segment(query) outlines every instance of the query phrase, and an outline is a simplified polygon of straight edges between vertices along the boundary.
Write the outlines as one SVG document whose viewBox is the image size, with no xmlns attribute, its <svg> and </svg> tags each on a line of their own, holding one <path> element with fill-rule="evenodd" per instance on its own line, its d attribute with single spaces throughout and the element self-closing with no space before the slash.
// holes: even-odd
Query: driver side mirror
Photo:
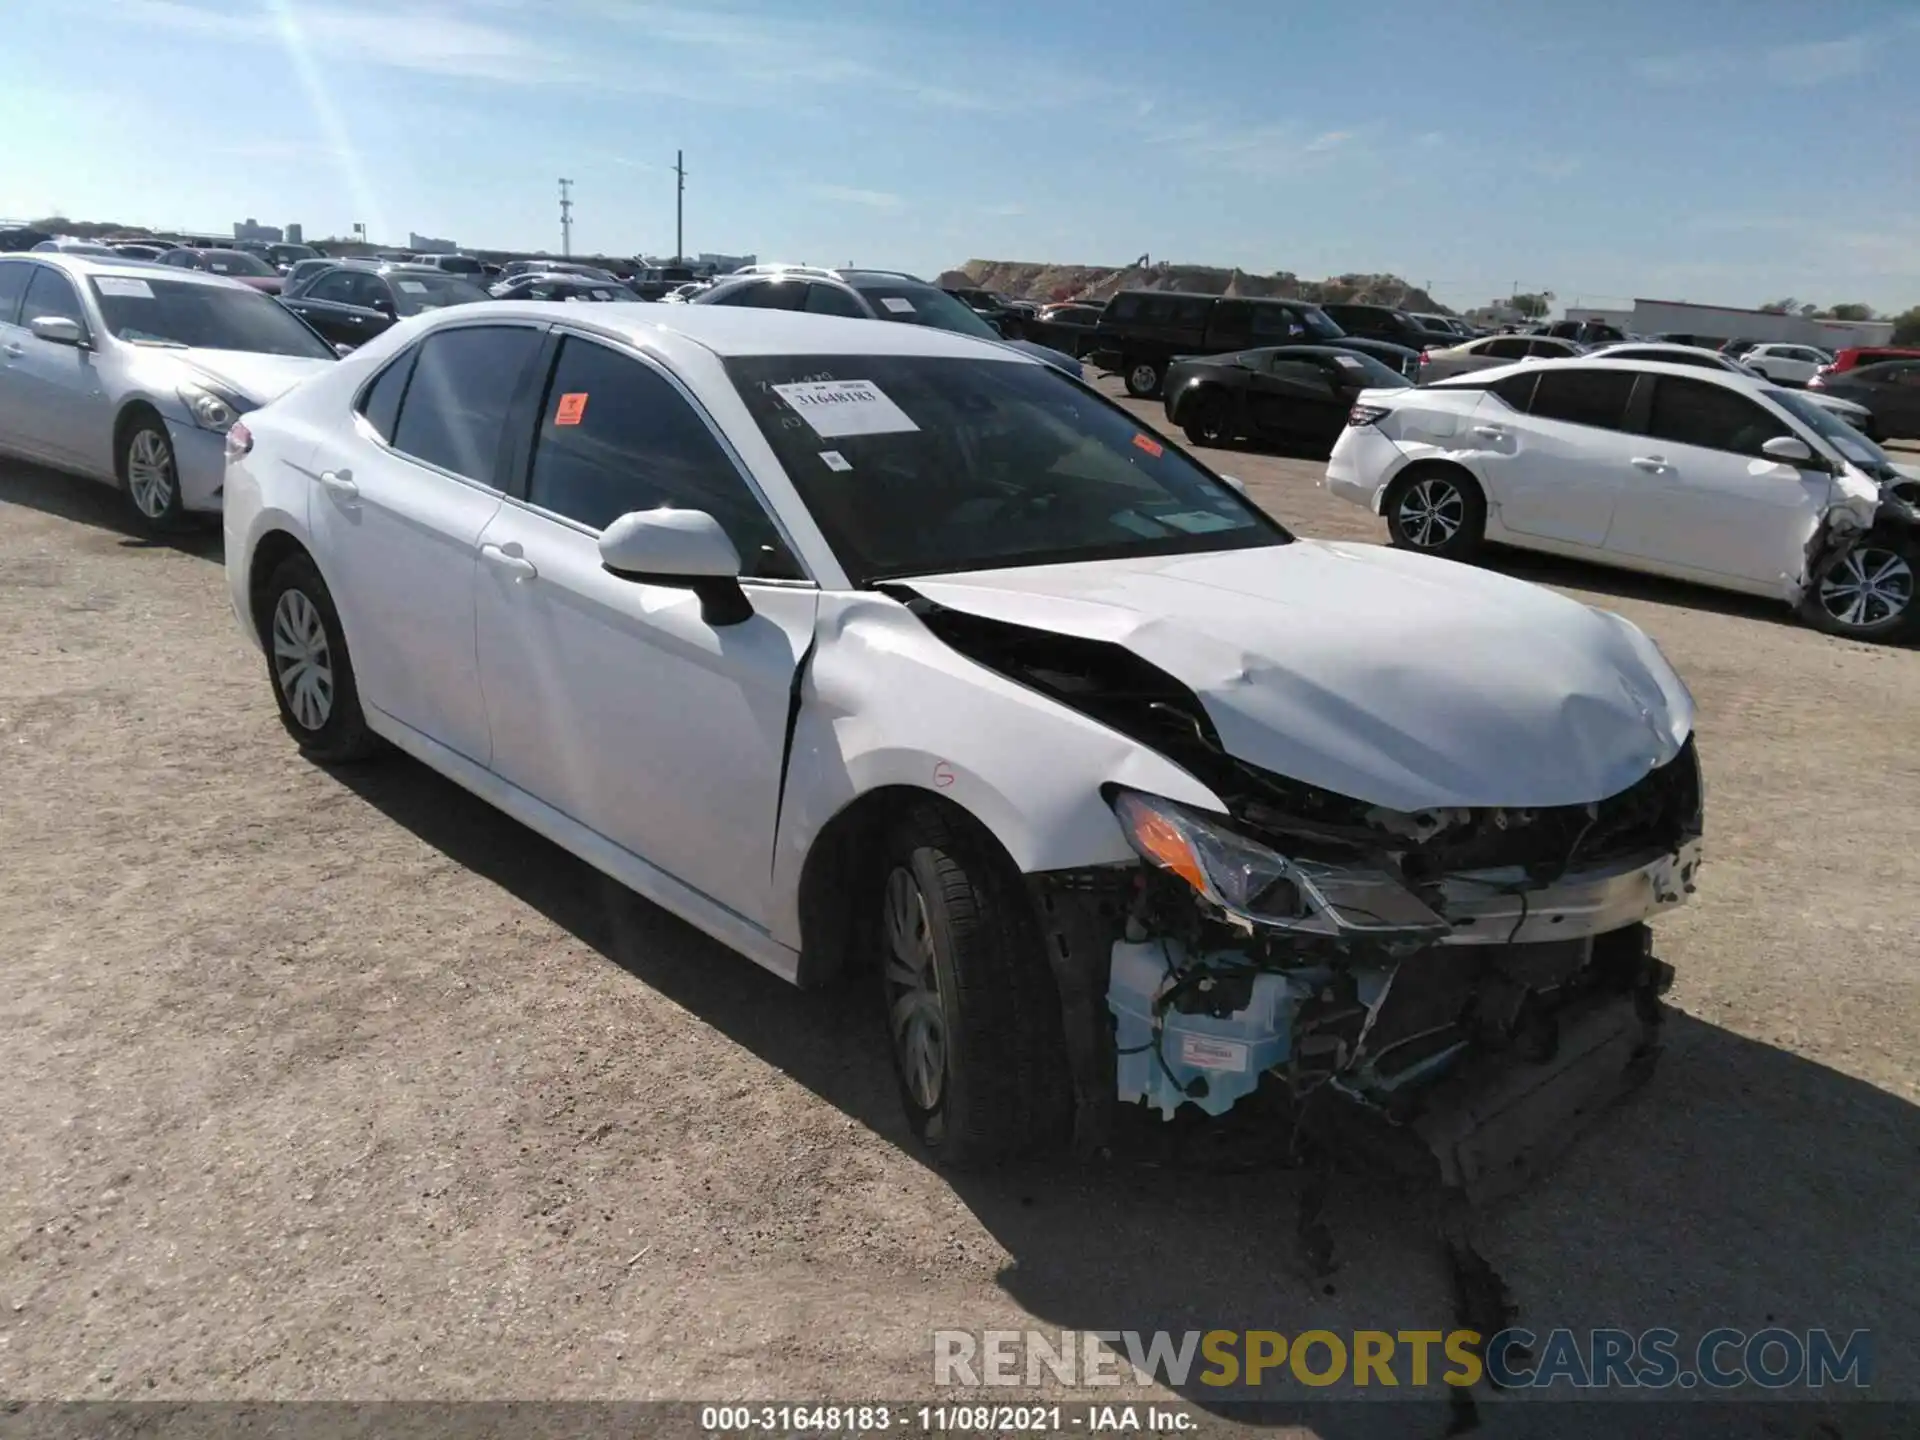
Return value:
<svg viewBox="0 0 1920 1440">
<path fill-rule="evenodd" d="M 389 318 L 397 318 L 396 308 L 392 300 L 385 297 L 379 297 L 371 301 L 371 308 L 377 312 Z"/>
<path fill-rule="evenodd" d="M 1232 489 L 1242 494 L 1246 494 L 1246 485 L 1243 480 L 1235 476 L 1222 474 L 1218 477 Z"/>
<path fill-rule="evenodd" d="M 626 513 L 615 520 L 603 532 L 598 546 L 603 567 L 613 575 L 638 582 L 692 590 L 700 600 L 702 617 L 709 625 L 720 627 L 741 623 L 753 616 L 753 608 L 739 582 L 741 563 L 737 550 L 718 522 L 703 510 L 664 508 Z"/>
<path fill-rule="evenodd" d="M 78 322 L 66 316 L 39 316 L 30 321 L 29 329 L 36 338 L 51 343 L 80 347 L 84 344 L 84 334 Z"/>
<path fill-rule="evenodd" d="M 1803 466 L 1811 464 L 1815 458 L 1811 449 L 1800 437 L 1781 435 L 1768 440 L 1761 447 L 1763 454 L 1776 460 Z"/>
</svg>

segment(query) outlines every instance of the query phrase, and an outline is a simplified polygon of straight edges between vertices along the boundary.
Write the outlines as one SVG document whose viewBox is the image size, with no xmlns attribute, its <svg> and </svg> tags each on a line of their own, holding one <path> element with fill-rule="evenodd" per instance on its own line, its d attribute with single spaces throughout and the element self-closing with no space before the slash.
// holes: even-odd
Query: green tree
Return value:
<svg viewBox="0 0 1920 1440">
<path fill-rule="evenodd" d="M 1515 311 L 1528 319 L 1537 320 L 1547 314 L 1555 297 L 1552 291 L 1538 293 L 1518 294 L 1511 297 L 1510 304 Z"/>
<path fill-rule="evenodd" d="M 1920 306 L 1913 306 L 1895 318 L 1892 341 L 1895 345 L 1908 346 L 1920 345 Z"/>
<path fill-rule="evenodd" d="M 1766 302 L 1760 306 L 1759 310 L 1763 313 L 1784 315 L 1791 313 L 1799 307 L 1799 302 L 1793 296 L 1782 299 Z"/>
<path fill-rule="evenodd" d="M 1862 303 L 1853 302 L 1836 305 L 1830 308 L 1826 313 L 1828 317 L 1838 320 L 1849 321 L 1864 321 L 1873 319 L 1874 312 L 1871 307 Z"/>
</svg>

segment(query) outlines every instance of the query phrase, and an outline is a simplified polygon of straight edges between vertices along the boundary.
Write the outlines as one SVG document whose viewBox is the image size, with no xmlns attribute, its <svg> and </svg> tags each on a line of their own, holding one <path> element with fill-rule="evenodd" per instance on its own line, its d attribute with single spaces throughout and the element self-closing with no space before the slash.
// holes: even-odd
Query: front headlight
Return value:
<svg viewBox="0 0 1920 1440">
<path fill-rule="evenodd" d="M 1390 872 L 1375 867 L 1338 865 L 1289 858 L 1183 805 L 1124 789 L 1114 793 L 1110 803 L 1129 843 L 1142 858 L 1182 880 L 1231 918 L 1247 925 L 1332 937 L 1365 938 L 1432 938 L 1447 933 L 1452 927 Z"/>
<path fill-rule="evenodd" d="M 227 432 L 247 407 L 239 398 L 201 384 L 187 383 L 178 387 L 177 394 L 195 424 L 200 428 L 223 434 Z"/>
</svg>

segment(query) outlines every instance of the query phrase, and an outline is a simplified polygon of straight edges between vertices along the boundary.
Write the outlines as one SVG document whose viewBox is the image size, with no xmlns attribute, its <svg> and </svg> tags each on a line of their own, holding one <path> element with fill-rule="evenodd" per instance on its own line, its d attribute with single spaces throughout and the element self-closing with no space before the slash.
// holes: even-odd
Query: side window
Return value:
<svg viewBox="0 0 1920 1440">
<path fill-rule="evenodd" d="M 33 267 L 35 272 L 27 285 L 19 321 L 22 326 L 29 325 L 32 320 L 45 316 L 69 318 L 86 330 L 87 323 L 77 295 L 69 279 L 62 273 L 43 265 Z"/>
<path fill-rule="evenodd" d="M 701 417 L 670 381 L 647 365 L 587 340 L 565 339 L 547 393 L 529 481 L 528 502 L 599 531 L 626 512 L 664 507 L 698 509 L 713 515 L 734 542 L 746 576 L 800 579 L 800 573 L 766 511 Z"/>
<path fill-rule="evenodd" d="M 1523 358 L 1528 354 L 1527 341 L 1514 337 L 1504 337 L 1488 341 L 1480 348 L 1478 353 L 1493 358 L 1504 360 L 1515 360 Z"/>
<path fill-rule="evenodd" d="M 354 275 L 350 272 L 338 270 L 320 276 L 304 292 L 305 297 L 314 300 L 346 304 L 350 302 Z"/>
<path fill-rule="evenodd" d="M 521 374 L 542 340 L 540 331 L 524 327 L 489 326 L 442 330 L 421 342 L 391 442 L 396 450 L 493 488 L 499 488 L 496 470 L 506 416 Z"/>
<path fill-rule="evenodd" d="M 391 308 L 394 299 L 385 280 L 379 276 L 357 271 L 349 276 L 348 293 L 348 303 L 361 308 L 372 309 L 380 308 L 383 302 Z"/>
<path fill-rule="evenodd" d="M 1551 359 L 1567 359 L 1575 353 L 1570 345 L 1550 339 L 1536 339 L 1529 342 L 1527 354 L 1534 358 Z"/>
<path fill-rule="evenodd" d="M 1515 411 L 1523 414 L 1528 413 L 1532 403 L 1535 388 L 1541 372 L 1530 368 L 1522 372 L 1506 377 L 1489 387 L 1492 393 L 1496 394 Z"/>
<path fill-rule="evenodd" d="M 859 301 L 849 294 L 835 286 L 816 283 L 808 286 L 804 309 L 811 313 L 854 318 L 868 318 Z"/>
<path fill-rule="evenodd" d="M 1174 314 L 1174 305 L 1172 300 L 1163 296 L 1147 296 L 1142 298 L 1139 319 L 1143 324 L 1156 325 L 1171 324 Z"/>
<path fill-rule="evenodd" d="M 1200 327 L 1205 325 L 1215 302 L 1205 298 L 1181 299 L 1176 302 L 1174 314 L 1175 323 L 1183 327 Z"/>
<path fill-rule="evenodd" d="M 35 266 L 20 262 L 0 263 L 0 324 L 13 324 L 30 275 Z"/>
<path fill-rule="evenodd" d="M 1254 305 L 1252 333 L 1256 339 L 1279 341 L 1303 338 L 1306 332 L 1304 325 L 1296 312 L 1288 307 L 1279 305 Z"/>
<path fill-rule="evenodd" d="M 1892 369 L 1887 378 L 1892 383 L 1908 388 L 1920 388 L 1920 365 L 1907 365 Z"/>
<path fill-rule="evenodd" d="M 1243 344 L 1252 340 L 1256 332 L 1254 308 L 1246 301 L 1235 299 L 1223 299 L 1215 304 L 1209 324 L 1210 337 L 1216 344 Z"/>
<path fill-rule="evenodd" d="M 1576 369 L 1540 372 L 1530 407 L 1530 414 L 1574 424 L 1616 430 L 1623 428 L 1627 404 L 1637 377 L 1634 372 Z"/>
<path fill-rule="evenodd" d="M 1105 316 L 1116 322 L 1126 322 L 1135 319 L 1141 307 L 1141 298 L 1137 293 L 1128 292 L 1114 297 L 1104 312 Z"/>
<path fill-rule="evenodd" d="M 418 353 L 418 347 L 413 347 L 388 365 L 362 395 L 358 410 L 383 440 L 392 443 L 404 392 Z"/>
<path fill-rule="evenodd" d="M 1723 386 L 1677 377 L 1659 377 L 1655 386 L 1647 430 L 1652 437 L 1666 441 L 1758 457 L 1765 441 L 1790 432 L 1789 427 L 1751 400 Z"/>
</svg>

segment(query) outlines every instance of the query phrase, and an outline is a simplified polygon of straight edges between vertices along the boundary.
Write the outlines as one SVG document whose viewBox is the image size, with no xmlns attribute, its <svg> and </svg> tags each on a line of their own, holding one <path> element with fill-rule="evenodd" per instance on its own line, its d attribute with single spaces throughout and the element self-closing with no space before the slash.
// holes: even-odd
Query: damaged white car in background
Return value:
<svg viewBox="0 0 1920 1440">
<path fill-rule="evenodd" d="M 1395 546 L 1465 560 L 1490 542 L 1604 563 L 1785 601 L 1810 626 L 1860 639 L 1897 639 L 1920 630 L 1916 585 L 1920 562 L 1920 472 L 1894 464 L 1878 445 L 1808 395 L 1738 374 L 1646 359 L 1612 360 L 1605 353 L 1576 359 L 1501 367 L 1415 389 L 1362 393 L 1328 462 L 1326 488 L 1383 516 Z"/>
<path fill-rule="evenodd" d="M 1650 640 L 1627 621 L 1526 583 L 1395 549 L 1299 541 L 1224 481 L 1087 387 L 1006 348 L 922 328 L 718 307 L 497 305 L 409 320 L 233 431 L 226 489 L 227 563 L 235 611 L 262 648 L 285 728 L 317 760 L 357 760 L 387 740 L 789 980 L 812 985 L 857 968 L 883 1001 L 904 1108 L 925 1145 L 956 1164 L 1106 1140 L 1125 1116 L 1211 1128 L 1228 1112 L 1375 1152 L 1472 1196 L 1507 1181 L 1651 1067 L 1669 970 L 1653 956 L 1647 922 L 1691 892 L 1700 858 L 1702 794 L 1690 694 Z"/>
</svg>

